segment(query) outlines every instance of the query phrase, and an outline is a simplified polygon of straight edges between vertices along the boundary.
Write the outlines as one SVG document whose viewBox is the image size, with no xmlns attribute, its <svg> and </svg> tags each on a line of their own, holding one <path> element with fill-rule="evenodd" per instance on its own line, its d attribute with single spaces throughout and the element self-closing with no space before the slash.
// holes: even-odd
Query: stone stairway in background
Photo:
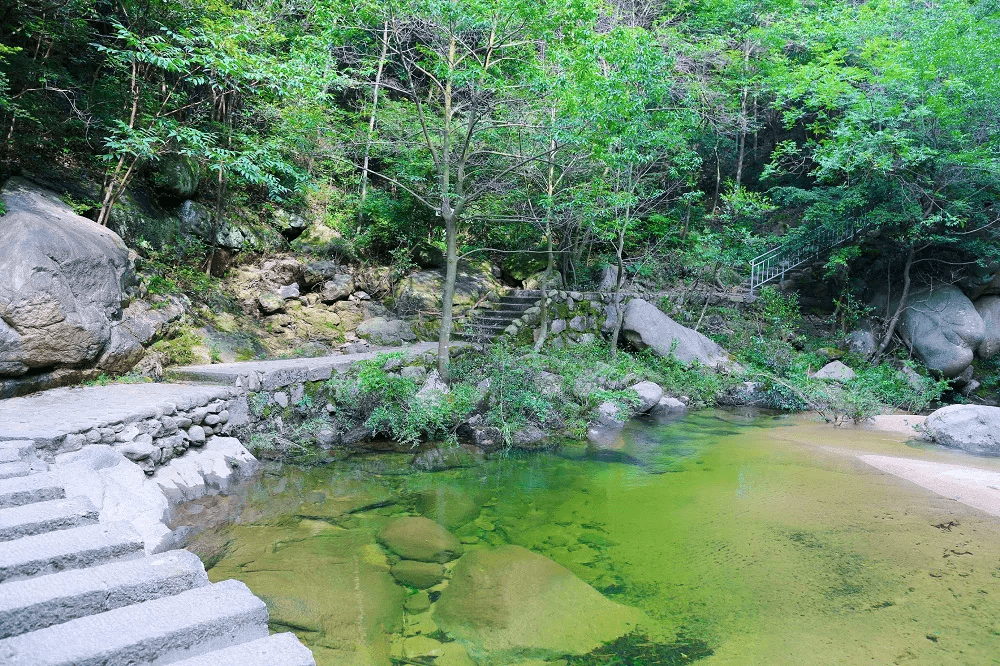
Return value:
<svg viewBox="0 0 1000 666">
<path fill-rule="evenodd" d="M 87 497 L 68 497 L 64 485 L 37 456 L 33 441 L 0 441 L 0 664 L 7 666 L 105 666 L 155 663 L 188 666 L 315 666 L 311 652 L 291 633 L 268 635 L 266 606 L 237 580 L 211 584 L 199 558 L 188 551 L 177 550 L 146 556 L 143 540 L 128 522 L 98 522 L 98 511 Z"/>
<path fill-rule="evenodd" d="M 523 315 L 526 310 L 538 303 L 542 296 L 542 290 L 513 290 L 491 303 L 490 307 L 477 313 L 474 318 L 464 324 L 462 330 L 455 335 L 456 339 L 479 344 L 488 344 L 503 334 L 513 321 Z"/>
</svg>

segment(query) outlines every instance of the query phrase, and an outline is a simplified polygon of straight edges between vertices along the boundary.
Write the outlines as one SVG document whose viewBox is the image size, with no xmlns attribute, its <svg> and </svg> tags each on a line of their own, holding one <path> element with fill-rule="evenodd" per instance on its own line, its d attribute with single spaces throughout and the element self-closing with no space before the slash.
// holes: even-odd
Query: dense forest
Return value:
<svg viewBox="0 0 1000 666">
<path fill-rule="evenodd" d="M 489 258 L 512 284 L 541 273 L 541 284 L 588 285 L 610 266 L 616 289 L 701 284 L 723 289 L 746 284 L 749 260 L 775 245 L 808 246 L 821 238 L 847 238 L 824 255 L 807 295 L 842 336 L 866 316 L 875 322 L 873 359 L 893 350 L 896 325 L 908 291 L 939 282 L 974 289 L 993 280 L 1000 257 L 996 223 L 1000 220 L 1000 6 L 993 0 L 673 0 L 665 2 L 392 0 L 353 3 L 323 0 L 12 0 L 0 12 L 0 170 L 94 184 L 66 191 L 75 210 L 114 228 L 154 266 L 159 262 L 211 272 L 218 259 L 216 243 L 167 243 L 115 216 L 129 190 L 157 193 L 162 180 L 186 174 L 201 182 L 197 195 L 217 231 L 228 222 L 268 227 L 280 211 L 293 210 L 323 228 L 311 249 L 346 260 L 393 266 L 400 274 L 436 255 L 448 271 L 440 320 L 444 340 L 453 325 L 449 290 L 460 258 Z M 771 294 L 757 309 L 757 359 L 775 371 L 775 342 L 803 349 L 793 320 L 799 313 L 793 298 Z M 894 292 L 898 307 L 874 308 L 879 290 Z M 704 318 L 707 301 L 694 303 L 693 321 Z"/>
</svg>

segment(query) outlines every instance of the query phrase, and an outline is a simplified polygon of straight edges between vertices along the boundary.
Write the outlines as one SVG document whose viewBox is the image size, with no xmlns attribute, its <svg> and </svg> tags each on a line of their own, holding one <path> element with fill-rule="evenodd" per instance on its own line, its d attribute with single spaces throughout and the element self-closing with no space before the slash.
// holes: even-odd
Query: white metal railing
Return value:
<svg viewBox="0 0 1000 666">
<path fill-rule="evenodd" d="M 751 293 L 770 281 L 783 279 L 786 274 L 799 266 L 812 261 L 823 252 L 831 249 L 855 237 L 862 227 L 852 222 L 839 230 L 824 229 L 811 237 L 809 241 L 800 244 L 792 243 L 775 246 L 752 260 L 750 270 L 750 287 Z"/>
</svg>

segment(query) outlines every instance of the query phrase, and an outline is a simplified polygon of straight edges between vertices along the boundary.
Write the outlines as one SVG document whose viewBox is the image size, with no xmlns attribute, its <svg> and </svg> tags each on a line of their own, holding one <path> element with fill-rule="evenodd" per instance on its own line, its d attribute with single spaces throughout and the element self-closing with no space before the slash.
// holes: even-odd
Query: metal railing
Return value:
<svg viewBox="0 0 1000 666">
<path fill-rule="evenodd" d="M 811 262 L 823 253 L 855 237 L 863 227 L 850 222 L 844 228 L 837 230 L 824 229 L 813 235 L 806 243 L 790 243 L 776 246 L 751 261 L 749 286 L 752 293 L 765 284 L 774 280 L 781 281 L 787 273 L 804 264 Z"/>
</svg>

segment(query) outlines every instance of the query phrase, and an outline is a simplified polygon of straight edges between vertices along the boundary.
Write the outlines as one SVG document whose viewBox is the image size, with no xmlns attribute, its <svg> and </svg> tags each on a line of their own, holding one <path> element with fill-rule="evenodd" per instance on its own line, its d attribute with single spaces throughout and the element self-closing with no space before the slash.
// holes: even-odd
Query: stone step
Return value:
<svg viewBox="0 0 1000 666">
<path fill-rule="evenodd" d="M 12 508 L 0 509 L 0 542 L 85 525 L 97 524 L 99 513 L 88 498 L 81 496 L 70 498 L 34 503 Z"/>
<path fill-rule="evenodd" d="M 55 474 L 41 473 L 27 476 L 0 480 L 0 508 L 7 508 L 32 503 L 65 498 L 65 491 L 63 485 Z"/>
<path fill-rule="evenodd" d="M 177 662 L 173 662 L 172 666 L 315 666 L 316 663 L 309 649 L 302 645 L 293 633 L 288 632 L 274 635 Z"/>
<path fill-rule="evenodd" d="M 54 574 L 0 584 L 0 639 L 14 636 L 88 616 L 162 597 L 176 595 L 187 590 L 208 585 L 209 581 L 199 558 L 189 551 L 176 550 L 143 558 L 66 571 Z"/>
<path fill-rule="evenodd" d="M 0 479 L 7 479 L 28 476 L 31 472 L 31 465 L 25 462 L 7 462 L 3 463 L 0 463 Z"/>
<path fill-rule="evenodd" d="M 144 542 L 128 523 L 104 523 L 73 528 L 40 534 L 0 543 L 0 582 L 4 582 L 57 572 L 67 569 L 78 569 L 114 561 L 140 557 L 144 551 Z"/>
<path fill-rule="evenodd" d="M 36 449 L 34 442 L 29 440 L 9 440 L 7 441 L 0 441 L 0 462 L 7 462 L 22 461 L 34 456 Z"/>
<path fill-rule="evenodd" d="M 194 588 L 175 595 L 144 602 L 73 620 L 28 633 L 0 640 L 0 659 L 5 666 L 130 666 L 134 664 L 167 664 L 268 636 L 267 611 L 263 602 L 255 597 L 243 583 L 229 579 L 217 584 Z"/>
</svg>

